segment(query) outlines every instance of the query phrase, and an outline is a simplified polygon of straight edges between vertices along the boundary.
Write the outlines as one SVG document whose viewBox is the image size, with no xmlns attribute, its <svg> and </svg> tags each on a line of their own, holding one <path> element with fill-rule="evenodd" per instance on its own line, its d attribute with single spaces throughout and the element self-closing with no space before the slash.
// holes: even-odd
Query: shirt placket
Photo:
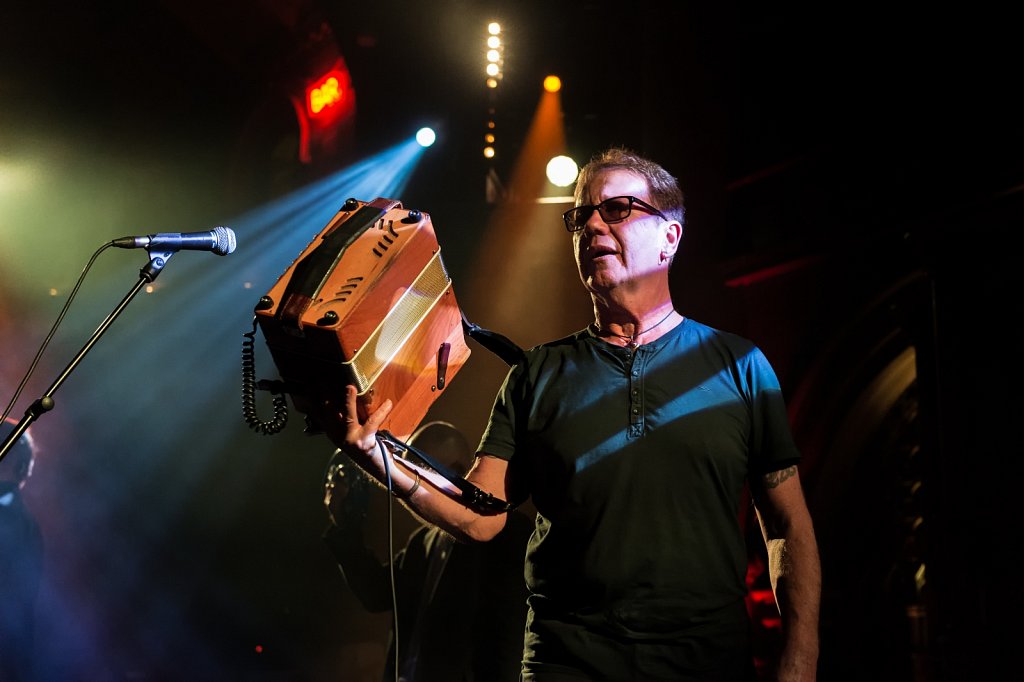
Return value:
<svg viewBox="0 0 1024 682">
<path fill-rule="evenodd" d="M 637 438 L 643 435 L 644 429 L 644 421 L 645 417 L 643 403 L 643 389 L 642 385 L 643 375 L 643 367 L 645 363 L 645 355 L 639 348 L 627 352 L 627 366 L 629 418 L 628 438 Z"/>
</svg>

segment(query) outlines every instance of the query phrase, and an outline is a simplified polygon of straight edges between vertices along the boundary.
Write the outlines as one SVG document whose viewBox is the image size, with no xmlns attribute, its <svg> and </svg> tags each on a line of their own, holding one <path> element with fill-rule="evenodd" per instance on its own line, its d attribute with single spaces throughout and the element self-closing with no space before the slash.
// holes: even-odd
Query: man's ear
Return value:
<svg viewBox="0 0 1024 682">
<path fill-rule="evenodd" d="M 677 221 L 671 220 L 663 223 L 664 235 L 664 242 L 663 251 L 670 257 L 674 256 L 680 246 L 683 230 L 682 225 Z"/>
</svg>

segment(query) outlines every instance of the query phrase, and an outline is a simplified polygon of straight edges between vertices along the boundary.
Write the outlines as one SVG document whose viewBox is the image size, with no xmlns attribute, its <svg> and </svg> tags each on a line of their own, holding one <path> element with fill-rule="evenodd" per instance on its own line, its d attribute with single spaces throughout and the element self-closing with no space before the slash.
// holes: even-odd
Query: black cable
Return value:
<svg viewBox="0 0 1024 682">
<path fill-rule="evenodd" d="M 400 670 L 398 606 L 394 563 L 395 555 L 393 512 L 394 496 L 393 483 L 387 449 L 382 440 L 378 439 L 377 443 L 382 455 L 385 475 L 385 481 L 388 494 L 387 519 L 388 533 L 388 549 L 391 596 L 392 603 L 393 655 L 394 678 L 395 682 L 399 682 Z"/>
<path fill-rule="evenodd" d="M 284 429 L 288 420 L 287 400 L 284 394 L 284 385 L 280 382 L 260 382 L 259 387 L 255 378 L 255 337 L 257 326 L 257 321 L 254 315 L 252 331 L 243 334 L 242 363 L 242 407 L 244 420 L 251 429 L 265 435 L 273 435 Z M 262 421 L 257 414 L 256 401 L 256 388 L 265 388 L 275 394 L 272 400 L 274 411 L 273 419 L 267 421 Z"/>
<path fill-rule="evenodd" d="M 108 242 L 99 248 L 92 256 L 83 270 L 75 286 L 60 312 L 54 324 L 37 352 L 26 373 L 0 418 L 0 422 L 6 420 L 20 395 L 24 389 L 38 364 L 44 351 L 55 334 L 76 295 L 84 281 L 86 275 L 98 256 L 106 249 L 113 246 L 113 242 Z"/>
</svg>

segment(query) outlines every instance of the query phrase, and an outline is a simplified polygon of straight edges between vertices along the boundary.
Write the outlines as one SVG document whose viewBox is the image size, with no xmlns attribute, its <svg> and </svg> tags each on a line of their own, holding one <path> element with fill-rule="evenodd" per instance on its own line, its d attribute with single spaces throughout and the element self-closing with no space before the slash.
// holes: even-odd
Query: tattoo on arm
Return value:
<svg viewBox="0 0 1024 682">
<path fill-rule="evenodd" d="M 762 481 L 764 488 L 768 489 L 777 487 L 786 480 L 797 474 L 797 467 L 794 465 L 784 469 L 763 475 Z"/>
</svg>

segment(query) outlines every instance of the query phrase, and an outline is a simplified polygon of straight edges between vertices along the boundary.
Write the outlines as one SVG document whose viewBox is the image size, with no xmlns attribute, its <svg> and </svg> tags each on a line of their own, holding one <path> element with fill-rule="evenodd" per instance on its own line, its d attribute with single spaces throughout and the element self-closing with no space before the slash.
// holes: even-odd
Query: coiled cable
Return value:
<svg viewBox="0 0 1024 682">
<path fill-rule="evenodd" d="M 243 334 L 242 361 L 242 409 L 245 422 L 252 430 L 265 435 L 273 435 L 284 429 L 288 420 L 287 400 L 284 394 L 284 384 L 280 382 L 261 382 L 259 388 L 265 388 L 274 394 L 272 401 L 274 412 L 273 418 L 268 421 L 262 421 L 257 414 L 256 399 L 257 382 L 255 376 L 255 338 L 257 323 L 254 315 L 252 331 Z"/>
</svg>

